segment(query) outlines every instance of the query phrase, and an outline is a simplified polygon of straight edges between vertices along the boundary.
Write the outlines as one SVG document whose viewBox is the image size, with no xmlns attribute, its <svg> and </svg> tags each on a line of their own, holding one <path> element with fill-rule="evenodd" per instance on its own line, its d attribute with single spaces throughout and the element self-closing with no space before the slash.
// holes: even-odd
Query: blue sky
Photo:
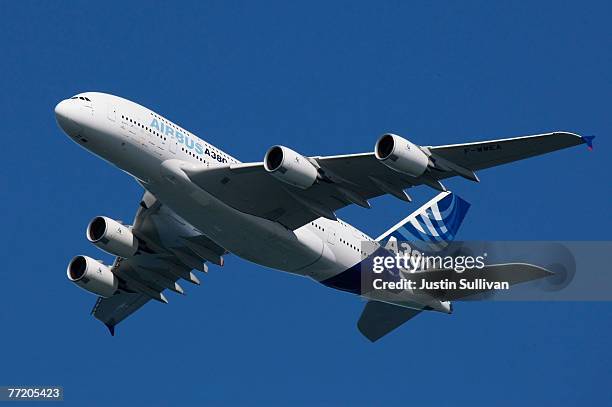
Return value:
<svg viewBox="0 0 612 407">
<path fill-rule="evenodd" d="M 111 258 L 87 243 L 83 232 L 92 216 L 103 214 L 130 222 L 142 192 L 128 176 L 74 145 L 56 126 L 52 108 L 59 100 L 82 91 L 95 90 L 121 95 L 154 109 L 245 162 L 260 160 L 268 147 L 281 142 L 308 156 L 369 151 L 381 133 L 392 130 L 419 144 L 445 144 L 562 130 L 597 136 L 594 153 L 581 147 L 482 172 L 480 185 L 460 179 L 448 181 L 448 187 L 473 204 L 460 235 L 461 239 L 576 240 L 609 240 L 611 190 L 609 177 L 612 80 L 610 5 L 603 2 L 301 2 L 197 2 L 193 4 L 100 2 L 0 2 L 1 97 L 3 144 L 2 251 L 0 317 L 4 350 L 0 364 L 0 385 L 55 384 L 64 386 L 66 405 L 336 405 L 488 406 L 609 404 L 612 400 L 611 303 L 459 303 L 453 315 L 424 314 L 374 345 L 365 340 L 354 327 L 364 303 L 357 298 L 229 256 L 223 268 L 212 267 L 200 287 L 186 285 L 187 297 L 169 294 L 170 305 L 151 304 L 119 326 L 114 339 L 88 314 L 95 298 L 70 284 L 64 270 L 72 255 L 85 254 L 111 262 Z M 371 211 L 348 207 L 338 215 L 374 236 L 412 211 L 435 192 L 423 187 L 410 192 L 417 202 L 410 205 L 388 197 L 375 200 Z M 582 272 L 610 272 L 609 266 Z"/>
</svg>

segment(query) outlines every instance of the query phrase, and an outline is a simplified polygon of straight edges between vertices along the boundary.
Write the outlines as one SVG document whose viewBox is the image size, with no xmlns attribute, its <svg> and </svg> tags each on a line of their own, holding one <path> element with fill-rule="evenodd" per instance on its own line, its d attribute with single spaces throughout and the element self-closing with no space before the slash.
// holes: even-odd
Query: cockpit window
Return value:
<svg viewBox="0 0 612 407">
<path fill-rule="evenodd" d="M 70 98 L 71 99 L 78 99 L 86 101 L 91 102 L 91 100 L 89 98 L 81 96 L 75 96 Z"/>
</svg>

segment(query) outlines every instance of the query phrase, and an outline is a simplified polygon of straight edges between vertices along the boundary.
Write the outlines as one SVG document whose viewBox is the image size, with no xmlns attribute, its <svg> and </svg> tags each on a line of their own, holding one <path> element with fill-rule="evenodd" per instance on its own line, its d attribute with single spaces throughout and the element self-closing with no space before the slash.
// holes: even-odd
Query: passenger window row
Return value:
<svg viewBox="0 0 612 407">
<path fill-rule="evenodd" d="M 197 159 L 202 162 L 206 162 L 206 160 L 202 157 L 196 154 L 195 154 L 188 150 L 183 147 L 180 149 L 187 154 Z"/>
<path fill-rule="evenodd" d="M 146 130 L 156 136 L 162 140 L 166 141 L 168 139 L 160 133 L 152 129 L 147 126 L 143 125 L 135 120 L 132 119 L 126 116 L 122 115 L 122 119 L 126 120 L 135 125 Z"/>
<path fill-rule="evenodd" d="M 360 253 L 364 255 L 366 254 L 365 251 L 362 250 L 358 247 L 341 238 L 340 237 L 340 242 L 341 242 L 347 246 Z"/>
<path fill-rule="evenodd" d="M 366 252 L 362 250 L 358 247 L 350 243 L 342 238 L 339 238 L 340 242 L 351 248 L 356 251 L 366 256 Z M 313 226 L 322 231 L 325 231 L 325 228 L 321 227 L 317 223 L 313 221 L 314 222 L 310 222 Z M 339 221 L 340 224 L 345 225 L 342 221 Z"/>
<path fill-rule="evenodd" d="M 311 222 L 312 225 L 318 229 L 322 231 L 325 231 L 325 229 L 314 222 Z"/>
</svg>

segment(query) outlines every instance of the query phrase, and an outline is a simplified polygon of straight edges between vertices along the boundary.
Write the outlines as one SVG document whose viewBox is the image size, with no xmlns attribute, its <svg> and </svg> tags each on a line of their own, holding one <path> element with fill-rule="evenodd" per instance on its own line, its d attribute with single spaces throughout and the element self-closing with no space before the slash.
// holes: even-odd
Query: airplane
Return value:
<svg viewBox="0 0 612 407">
<path fill-rule="evenodd" d="M 361 291 L 361 262 L 391 239 L 415 239 L 432 242 L 453 240 L 470 204 L 447 190 L 441 181 L 456 176 L 479 183 L 476 171 L 582 144 L 592 145 L 592 138 L 561 131 L 527 136 L 439 146 L 419 146 L 396 134 L 386 133 L 376 141 L 373 152 L 328 156 L 305 156 L 283 145 L 271 146 L 261 162 L 243 163 L 163 116 L 132 101 L 106 93 L 85 92 L 61 101 L 54 108 L 58 125 L 72 141 L 132 176 L 145 189 L 131 226 L 105 216 L 96 216 L 87 226 L 86 237 L 95 246 L 116 257 L 111 266 L 84 255 L 75 256 L 66 268 L 69 280 L 98 297 L 91 313 L 115 336 L 115 326 L 152 299 L 167 304 L 166 290 L 184 294 L 179 279 L 198 285 L 200 281 L 194 270 L 208 272 L 208 264 L 223 265 L 225 255 L 232 254 L 256 264 L 310 278 L 326 286 L 363 296 L 367 302 L 357 325 L 361 333 L 371 341 L 377 340 L 425 310 L 452 313 L 451 300 L 408 292 L 390 298 L 377 291 Z M 423 184 L 439 192 L 435 197 L 375 240 L 336 216 L 335 211 L 352 204 L 368 209 L 372 198 L 388 194 L 408 203 L 412 199 L 406 190 Z"/>
</svg>

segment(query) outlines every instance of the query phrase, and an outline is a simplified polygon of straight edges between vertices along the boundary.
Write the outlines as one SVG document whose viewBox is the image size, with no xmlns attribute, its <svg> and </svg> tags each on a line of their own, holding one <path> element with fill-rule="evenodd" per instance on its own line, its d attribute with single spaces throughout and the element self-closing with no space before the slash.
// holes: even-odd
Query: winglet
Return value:
<svg viewBox="0 0 612 407">
<path fill-rule="evenodd" d="M 108 329 L 111 335 L 111 336 L 115 336 L 115 325 L 107 324 L 105 322 L 105 325 Z"/>
<path fill-rule="evenodd" d="M 583 142 L 587 144 L 587 147 L 589 151 L 593 151 L 593 139 L 596 137 L 594 136 L 583 136 L 581 137 L 583 141 Z"/>
</svg>

